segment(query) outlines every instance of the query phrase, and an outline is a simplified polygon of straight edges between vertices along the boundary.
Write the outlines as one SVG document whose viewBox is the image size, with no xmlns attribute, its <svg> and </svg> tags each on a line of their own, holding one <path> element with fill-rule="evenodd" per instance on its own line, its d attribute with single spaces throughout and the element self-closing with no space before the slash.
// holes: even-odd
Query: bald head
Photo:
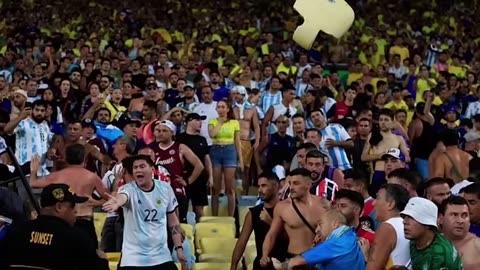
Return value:
<svg viewBox="0 0 480 270">
<path fill-rule="evenodd" d="M 322 242 L 326 240 L 331 235 L 333 231 L 341 226 L 346 225 L 347 221 L 345 216 L 339 212 L 334 210 L 329 210 L 321 216 L 316 228 L 315 233 L 314 243 L 317 244 Z"/>
<path fill-rule="evenodd" d="M 329 210 L 321 216 L 321 220 L 327 221 L 331 222 L 336 223 L 340 226 L 342 225 L 346 225 L 347 223 L 346 217 L 340 212 L 332 209 L 330 210 Z"/>
</svg>

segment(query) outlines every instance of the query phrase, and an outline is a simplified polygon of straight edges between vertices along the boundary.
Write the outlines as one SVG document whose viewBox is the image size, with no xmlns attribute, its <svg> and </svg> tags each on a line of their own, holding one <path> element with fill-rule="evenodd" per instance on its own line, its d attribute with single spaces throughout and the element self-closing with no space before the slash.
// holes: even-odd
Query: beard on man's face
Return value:
<svg viewBox="0 0 480 270">
<path fill-rule="evenodd" d="M 45 116 L 43 115 L 44 116 L 40 115 L 36 115 L 32 114 L 32 118 L 35 122 L 39 124 L 43 122 L 45 120 Z"/>
</svg>

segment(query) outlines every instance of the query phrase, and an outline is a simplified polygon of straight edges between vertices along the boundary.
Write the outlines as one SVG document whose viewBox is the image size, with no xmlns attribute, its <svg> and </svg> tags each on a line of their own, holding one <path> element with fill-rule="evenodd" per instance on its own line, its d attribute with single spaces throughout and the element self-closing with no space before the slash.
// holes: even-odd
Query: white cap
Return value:
<svg viewBox="0 0 480 270">
<path fill-rule="evenodd" d="M 473 131 L 470 131 L 466 133 L 463 137 L 466 143 L 467 141 L 467 143 L 472 142 L 478 140 L 480 140 L 480 136 L 477 132 Z"/>
<path fill-rule="evenodd" d="M 42 85 L 41 83 L 38 87 L 38 90 L 45 90 L 49 88 L 49 85 L 47 84 L 42 83 Z"/>
<path fill-rule="evenodd" d="M 404 162 L 406 161 L 405 155 L 402 153 L 400 149 L 396 148 L 391 148 L 383 154 L 381 158 L 384 159 L 389 158 L 387 157 L 392 157 L 401 161 Z"/>
<path fill-rule="evenodd" d="M 163 120 L 158 123 L 158 125 L 162 125 L 168 127 L 171 131 L 175 133 L 176 129 L 176 127 L 174 123 L 169 120 Z"/>
<path fill-rule="evenodd" d="M 459 195 L 461 189 L 470 185 L 471 184 L 473 184 L 474 183 L 467 180 L 464 180 L 454 185 L 451 189 L 451 193 L 454 195 Z"/>
<path fill-rule="evenodd" d="M 233 92 L 237 92 L 242 95 L 247 95 L 247 91 L 245 87 L 241 85 L 237 85 L 233 87 L 231 91 Z"/>
<path fill-rule="evenodd" d="M 24 96 L 26 98 L 28 98 L 27 92 L 26 91 L 21 89 L 18 89 L 14 91 L 13 94 L 18 94 Z"/>
<path fill-rule="evenodd" d="M 408 216 L 412 218 L 419 223 L 425 225 L 433 226 L 437 228 L 438 210 L 437 206 L 431 201 L 427 199 L 419 197 L 412 197 L 408 202 L 404 210 L 400 214 L 403 216 Z"/>
</svg>

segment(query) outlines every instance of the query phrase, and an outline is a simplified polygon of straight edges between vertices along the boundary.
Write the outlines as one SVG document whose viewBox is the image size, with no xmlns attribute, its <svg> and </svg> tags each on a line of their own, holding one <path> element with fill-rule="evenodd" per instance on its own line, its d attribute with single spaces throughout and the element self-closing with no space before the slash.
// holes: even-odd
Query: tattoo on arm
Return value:
<svg viewBox="0 0 480 270">
<path fill-rule="evenodd" d="M 178 234 L 181 234 L 181 226 L 178 224 L 170 227 L 170 231 L 173 237 L 174 236 Z"/>
</svg>

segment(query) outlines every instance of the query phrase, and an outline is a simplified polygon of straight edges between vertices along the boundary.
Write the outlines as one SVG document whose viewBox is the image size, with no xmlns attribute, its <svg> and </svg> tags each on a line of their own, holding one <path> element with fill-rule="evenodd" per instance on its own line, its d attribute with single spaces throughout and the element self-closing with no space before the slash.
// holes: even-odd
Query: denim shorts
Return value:
<svg viewBox="0 0 480 270">
<path fill-rule="evenodd" d="M 210 152 L 210 156 L 212 163 L 213 167 L 220 168 L 234 168 L 238 167 L 237 153 L 234 144 L 224 145 L 215 145 L 215 144 L 211 146 Z"/>
</svg>

